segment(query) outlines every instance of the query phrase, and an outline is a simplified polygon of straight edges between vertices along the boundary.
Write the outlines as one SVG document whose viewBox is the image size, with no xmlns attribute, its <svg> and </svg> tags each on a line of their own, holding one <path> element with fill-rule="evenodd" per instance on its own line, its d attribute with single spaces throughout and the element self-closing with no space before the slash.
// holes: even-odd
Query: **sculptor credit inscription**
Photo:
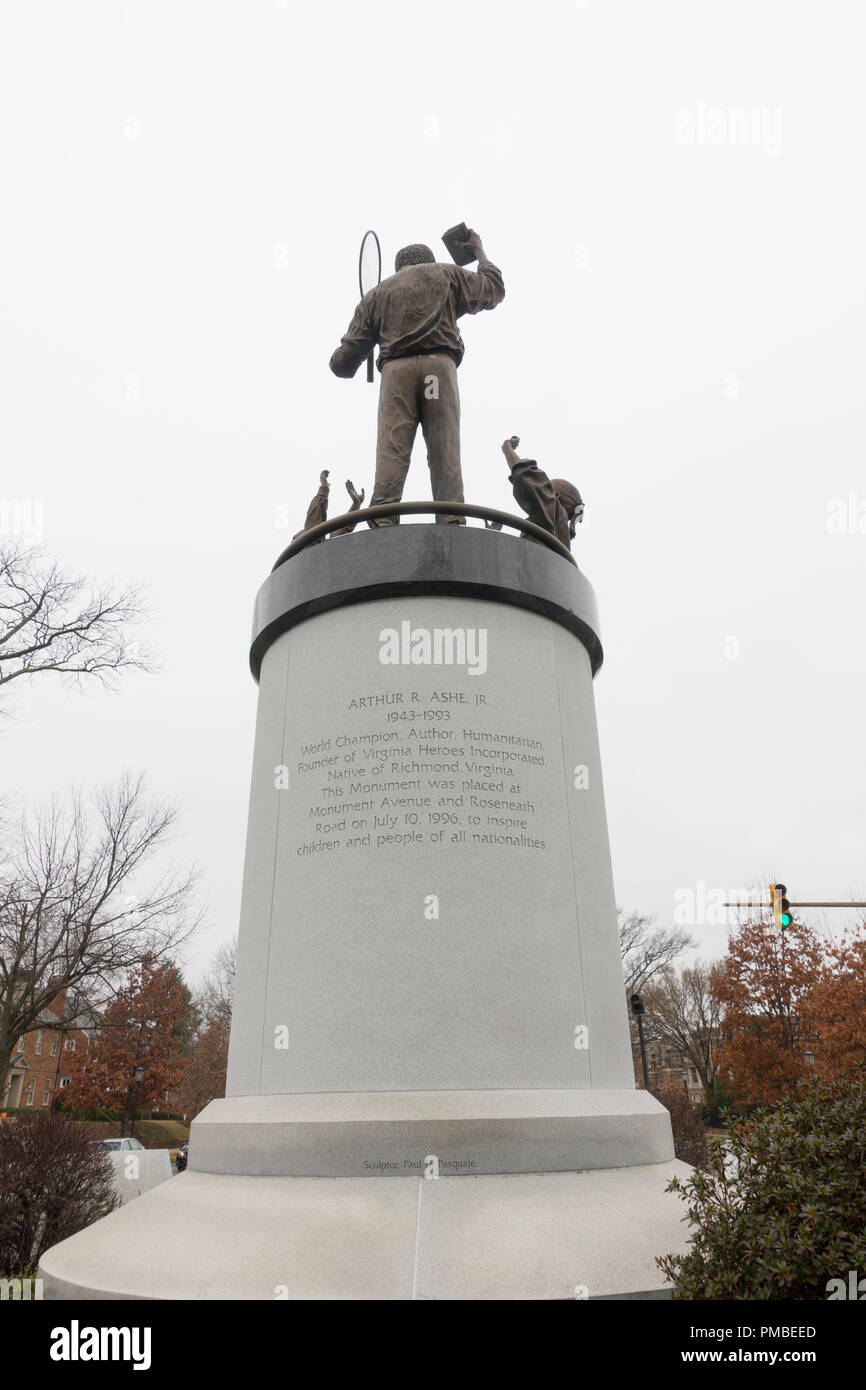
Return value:
<svg viewBox="0 0 866 1390">
<path fill-rule="evenodd" d="M 446 849 L 466 845 L 543 852 L 549 844 L 545 824 L 551 772 L 542 739 L 513 731 L 506 717 L 497 718 L 484 693 L 437 687 L 398 690 L 372 695 L 350 693 L 345 703 L 345 724 L 315 740 L 297 743 L 288 771 L 303 813 L 303 830 L 295 847 L 298 857 L 426 844 Z M 365 711 L 367 728 L 359 730 L 359 713 Z"/>
</svg>

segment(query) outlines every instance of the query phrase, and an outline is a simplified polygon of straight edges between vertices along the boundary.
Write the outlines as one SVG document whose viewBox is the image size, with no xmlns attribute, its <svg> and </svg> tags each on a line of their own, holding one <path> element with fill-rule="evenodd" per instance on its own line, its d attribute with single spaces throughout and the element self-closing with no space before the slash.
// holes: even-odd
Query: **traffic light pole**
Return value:
<svg viewBox="0 0 866 1390">
<path fill-rule="evenodd" d="M 787 887 L 783 884 L 775 883 L 769 885 L 770 899 L 770 906 L 773 912 L 776 924 L 782 930 L 789 928 L 794 924 L 792 909 L 796 907 L 818 907 L 841 908 L 851 907 L 858 908 L 866 907 L 866 903 L 855 901 L 846 902 L 834 901 L 790 901 L 787 897 Z M 750 901 L 745 903 L 724 903 L 725 907 L 765 907 L 763 902 L 754 903 Z"/>
<path fill-rule="evenodd" d="M 866 902 L 856 901 L 792 901 L 789 906 L 800 907 L 861 908 L 866 907 Z M 721 904 L 726 907 L 764 907 L 768 904 L 761 902 L 728 902 Z"/>
</svg>

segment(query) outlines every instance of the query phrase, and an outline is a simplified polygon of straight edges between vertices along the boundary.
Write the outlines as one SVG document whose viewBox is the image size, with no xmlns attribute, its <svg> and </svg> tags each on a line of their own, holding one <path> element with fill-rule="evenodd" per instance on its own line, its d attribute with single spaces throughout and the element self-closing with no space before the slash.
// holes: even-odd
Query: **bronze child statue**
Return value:
<svg viewBox="0 0 866 1390">
<path fill-rule="evenodd" d="M 319 489 L 310 502 L 303 528 L 292 537 L 294 541 L 314 526 L 327 520 L 330 485 L 328 481 L 329 470 L 321 470 Z M 345 486 L 353 502 L 348 511 L 356 511 L 363 505 L 365 494 L 364 488 L 359 495 L 351 480 L 346 480 Z M 330 533 L 331 537 L 349 534 L 355 529 L 354 525 L 348 525 Z"/>
<path fill-rule="evenodd" d="M 503 442 L 502 450 L 510 469 L 509 476 L 515 499 L 526 513 L 529 519 L 553 534 L 568 548 L 576 533 L 576 526 L 583 520 L 584 504 L 578 489 L 566 479 L 550 479 L 534 459 L 520 459 L 516 451 L 520 441 L 516 434 Z"/>
</svg>

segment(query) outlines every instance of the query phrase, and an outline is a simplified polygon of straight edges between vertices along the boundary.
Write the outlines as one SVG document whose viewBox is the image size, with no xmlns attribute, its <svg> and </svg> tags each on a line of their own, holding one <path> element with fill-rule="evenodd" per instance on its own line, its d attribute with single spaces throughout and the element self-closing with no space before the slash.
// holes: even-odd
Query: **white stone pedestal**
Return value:
<svg viewBox="0 0 866 1390">
<path fill-rule="evenodd" d="M 274 572 L 258 596 L 251 661 L 260 683 L 227 1089 L 192 1125 L 188 1174 L 49 1253 L 42 1269 L 47 1293 L 101 1288 L 123 1297 L 272 1297 L 276 1285 L 293 1297 L 572 1297 L 577 1285 L 601 1297 L 658 1291 L 654 1258 L 682 1243 L 681 1206 L 663 1187 L 676 1166 L 668 1112 L 634 1086 L 594 706 L 593 677 L 602 659 L 594 597 L 580 571 L 557 553 L 501 533 L 454 526 L 405 526 L 337 538 L 293 557 Z"/>
<path fill-rule="evenodd" d="M 673 1161 L 644 1167 L 568 1173 L 439 1178 L 256 1178 L 185 1172 L 46 1253 L 39 1270 L 49 1299 L 509 1300 L 665 1297 L 665 1289 L 655 1256 L 684 1248 L 683 1205 L 664 1190 L 670 1176 L 688 1174 L 687 1166 Z"/>
</svg>

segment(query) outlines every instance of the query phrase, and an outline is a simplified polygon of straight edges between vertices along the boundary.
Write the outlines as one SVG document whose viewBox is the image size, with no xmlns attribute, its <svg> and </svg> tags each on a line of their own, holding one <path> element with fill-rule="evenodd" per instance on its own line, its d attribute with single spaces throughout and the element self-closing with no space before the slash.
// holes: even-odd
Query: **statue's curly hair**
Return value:
<svg viewBox="0 0 866 1390">
<path fill-rule="evenodd" d="M 435 258 L 431 249 L 424 244 L 419 243 L 406 246 L 399 250 L 395 259 L 395 272 L 409 265 L 428 263 L 435 263 Z"/>
</svg>

